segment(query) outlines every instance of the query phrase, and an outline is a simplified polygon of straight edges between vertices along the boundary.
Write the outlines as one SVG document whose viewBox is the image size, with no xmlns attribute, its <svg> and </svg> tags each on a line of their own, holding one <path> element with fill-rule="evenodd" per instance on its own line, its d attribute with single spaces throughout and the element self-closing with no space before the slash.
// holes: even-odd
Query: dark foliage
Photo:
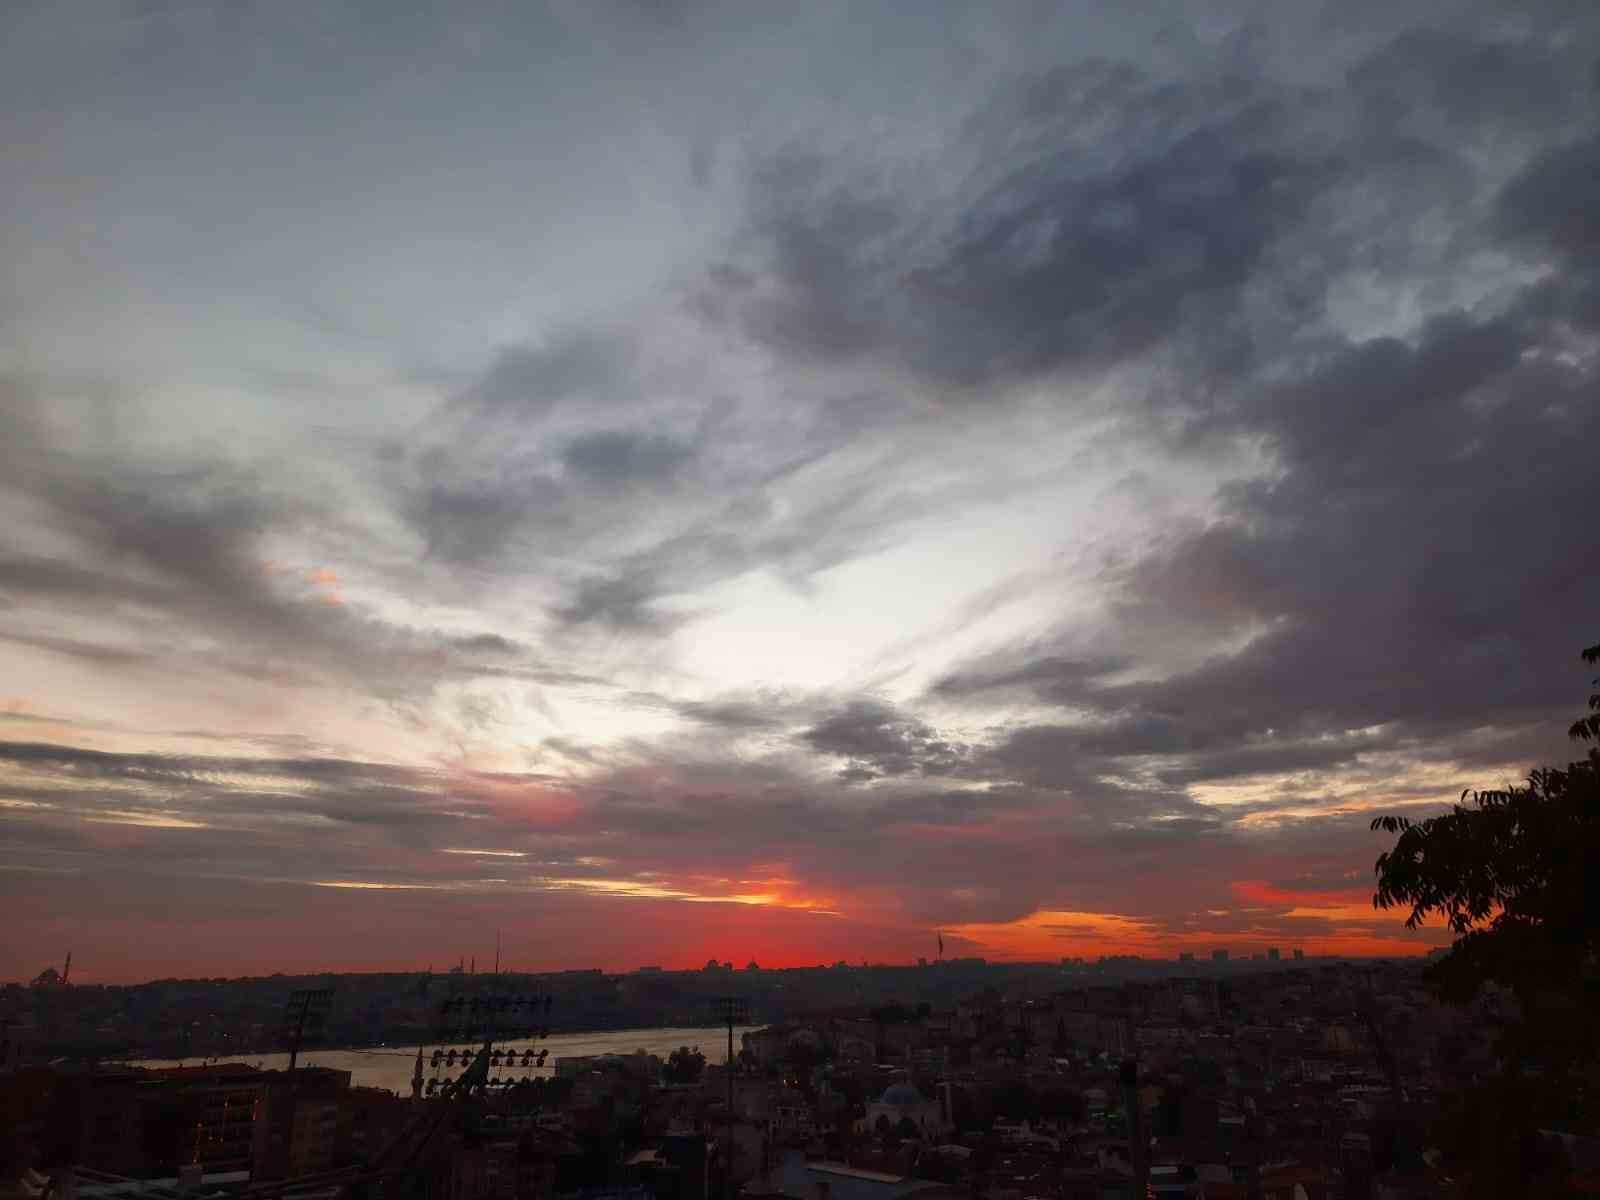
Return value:
<svg viewBox="0 0 1600 1200">
<path fill-rule="evenodd" d="M 1600 690 L 1590 694 L 1588 701 L 1589 713 L 1572 724 L 1569 730 L 1570 736 L 1577 740 L 1600 741 Z M 1591 664 L 1600 663 L 1600 643 L 1586 649 L 1583 653 L 1584 660 Z M 1600 689 L 1600 677 L 1594 681 L 1595 686 Z"/>
<path fill-rule="evenodd" d="M 671 1052 L 663 1069 L 663 1077 L 667 1083 L 694 1083 L 702 1076 L 706 1062 L 705 1055 L 696 1047 L 692 1049 L 686 1046 L 681 1046 Z"/>
<path fill-rule="evenodd" d="M 1377 858 L 1375 908 L 1410 908 L 1406 926 L 1415 928 L 1432 916 L 1441 916 L 1458 939 L 1430 975 L 1448 998 L 1468 1000 L 1482 983 L 1493 981 L 1511 989 L 1525 1006 L 1551 990 L 1566 990 L 1593 979 L 1600 932 L 1600 892 L 1588 875 L 1600 859 L 1600 749 L 1592 749 L 1587 757 L 1562 768 L 1536 768 L 1521 787 L 1465 792 L 1449 813 L 1418 822 L 1392 815 L 1375 818 L 1371 827 L 1400 835 L 1392 849 Z M 1574 732 L 1587 737 L 1588 719 L 1574 727 Z M 1584 652 L 1588 660 L 1600 659 L 1600 646 Z M 1589 701 L 1600 716 L 1600 694 Z"/>
<path fill-rule="evenodd" d="M 1449 813 L 1416 822 L 1392 814 L 1374 819 L 1371 828 L 1399 835 L 1393 847 L 1377 859 L 1375 908 L 1409 908 L 1408 928 L 1439 916 L 1458 937 L 1447 953 L 1428 969 L 1429 983 L 1447 1001 L 1469 1003 L 1489 984 L 1508 991 L 1516 1002 L 1495 1046 L 1501 1069 L 1477 1088 L 1454 1098 L 1437 1134 L 1474 1181 L 1474 1194 L 1498 1194 L 1493 1189 L 1544 1168 L 1538 1128 L 1590 1129 L 1600 1115 L 1600 979 L 1600 887 L 1592 874 L 1600 864 L 1600 748 L 1591 748 L 1586 758 L 1562 768 L 1536 768 L 1523 785 L 1498 790 L 1466 791 Z M 1569 730 L 1575 739 L 1600 739 L 1599 692 L 1589 698 L 1589 714 Z M 1586 662 L 1600 662 L 1599 644 L 1583 652 Z"/>
</svg>

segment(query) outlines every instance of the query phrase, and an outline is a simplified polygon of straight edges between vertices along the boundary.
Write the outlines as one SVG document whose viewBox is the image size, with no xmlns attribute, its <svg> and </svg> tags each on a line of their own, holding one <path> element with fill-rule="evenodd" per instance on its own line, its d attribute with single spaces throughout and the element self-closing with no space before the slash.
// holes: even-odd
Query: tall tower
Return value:
<svg viewBox="0 0 1600 1200">
<path fill-rule="evenodd" d="M 62 975 L 61 982 L 64 986 L 69 982 L 72 957 L 72 952 L 69 950 L 66 956 Z"/>
</svg>

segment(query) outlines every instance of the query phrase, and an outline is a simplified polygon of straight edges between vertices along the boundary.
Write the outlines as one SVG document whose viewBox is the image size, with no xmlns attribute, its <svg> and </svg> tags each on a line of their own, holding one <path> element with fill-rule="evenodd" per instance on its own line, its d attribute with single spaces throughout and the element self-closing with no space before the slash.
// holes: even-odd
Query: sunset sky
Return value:
<svg viewBox="0 0 1600 1200">
<path fill-rule="evenodd" d="M 1574 755 L 1562 733 L 1587 691 L 1579 650 L 1599 638 L 1600 4 L 1558 1 L 941 4 L 556 0 L 548 5 L 20 0 L 0 17 L 0 979 L 26 978 L 73 950 L 75 980 L 441 966 L 494 947 L 517 969 L 900 961 L 937 953 L 1017 959 L 1195 950 L 1420 953 L 1445 939 L 1370 909 L 1375 811 L 1421 812 Z"/>
</svg>

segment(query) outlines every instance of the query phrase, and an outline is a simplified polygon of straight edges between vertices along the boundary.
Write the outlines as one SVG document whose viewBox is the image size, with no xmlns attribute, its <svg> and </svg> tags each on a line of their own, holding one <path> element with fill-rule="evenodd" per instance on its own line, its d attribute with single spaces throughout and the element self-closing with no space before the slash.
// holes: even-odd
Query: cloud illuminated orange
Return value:
<svg viewBox="0 0 1600 1200">
<path fill-rule="evenodd" d="M 1267 906 L 1318 908 L 1339 908 L 1369 903 L 1372 889 L 1353 888 L 1328 891 L 1307 891 L 1282 888 L 1262 880 L 1237 880 L 1230 883 L 1230 889 L 1238 899 L 1248 904 Z"/>
</svg>

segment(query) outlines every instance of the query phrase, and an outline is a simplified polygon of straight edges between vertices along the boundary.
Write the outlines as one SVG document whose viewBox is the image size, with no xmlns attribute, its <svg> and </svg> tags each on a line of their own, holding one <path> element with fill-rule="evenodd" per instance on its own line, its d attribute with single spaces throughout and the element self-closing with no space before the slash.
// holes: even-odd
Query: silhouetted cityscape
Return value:
<svg viewBox="0 0 1600 1200">
<path fill-rule="evenodd" d="M 317 1024 L 320 1045 L 357 1047 L 427 1042 L 433 1033 L 442 997 L 534 990 L 552 997 L 549 1028 L 556 1033 L 692 1026 L 704 1023 L 715 998 L 735 987 L 750 1007 L 751 1019 L 768 1024 L 826 1012 L 887 1005 L 940 1005 L 988 990 L 1029 1001 L 1084 981 L 1115 983 L 1170 978 L 1229 978 L 1282 965 L 1276 955 L 1218 963 L 1191 959 L 1146 960 L 1132 955 L 1057 963 L 988 963 L 981 959 L 956 959 L 906 966 L 839 963 L 807 968 L 763 969 L 757 964 L 708 964 L 698 971 L 670 971 L 649 967 L 618 975 L 592 969 L 543 974 L 442 972 L 166 980 L 137 985 L 61 985 L 61 971 L 49 967 L 26 986 L 9 983 L 0 994 L 12 1046 L 34 1060 L 208 1059 L 284 1051 L 284 1010 L 290 996 L 304 989 L 331 987 L 331 1002 Z"/>
<path fill-rule="evenodd" d="M 382 1164 L 403 1156 L 408 1188 L 686 1200 L 722 1194 L 804 1197 L 823 1183 L 866 1195 L 969 1196 L 1017 1189 L 1064 1198 L 1124 1195 L 1135 1173 L 1154 1189 L 1338 1196 L 1426 1177 L 1421 1114 L 1490 1059 L 1491 1046 L 1471 1012 L 1447 1010 L 1426 993 L 1417 961 L 1148 961 L 1124 955 L 1091 963 L 987 964 L 979 960 L 767 970 L 710 963 L 701 971 L 565 972 L 535 976 L 455 973 L 162 981 L 133 987 L 76 987 L 53 971 L 7 991 L 7 1065 L 0 1092 L 12 1136 L 34 1139 L 47 1158 L 75 1163 L 83 1193 L 157 1196 L 281 1180 L 297 1194 L 329 1188 L 385 1191 Z M 450 1093 L 478 1067 L 480 1047 L 428 1046 L 441 1011 L 534 992 L 551 998 L 549 1027 L 481 1047 L 482 1078 L 472 1102 Z M 731 1080 L 713 1027 L 676 1049 L 533 1057 L 564 1029 L 629 1028 L 623 1038 L 649 1041 L 649 1026 L 699 1024 L 729 994 L 756 1026 L 740 1032 Z M 295 1071 L 249 1061 L 283 1049 L 294 998 L 329 990 L 332 998 Z M 395 1047 L 341 1070 L 317 1063 L 319 1046 Z M 134 1054 L 190 1060 L 169 1066 L 111 1065 Z M 409 1072 L 409 1090 L 373 1084 Z"/>
</svg>

